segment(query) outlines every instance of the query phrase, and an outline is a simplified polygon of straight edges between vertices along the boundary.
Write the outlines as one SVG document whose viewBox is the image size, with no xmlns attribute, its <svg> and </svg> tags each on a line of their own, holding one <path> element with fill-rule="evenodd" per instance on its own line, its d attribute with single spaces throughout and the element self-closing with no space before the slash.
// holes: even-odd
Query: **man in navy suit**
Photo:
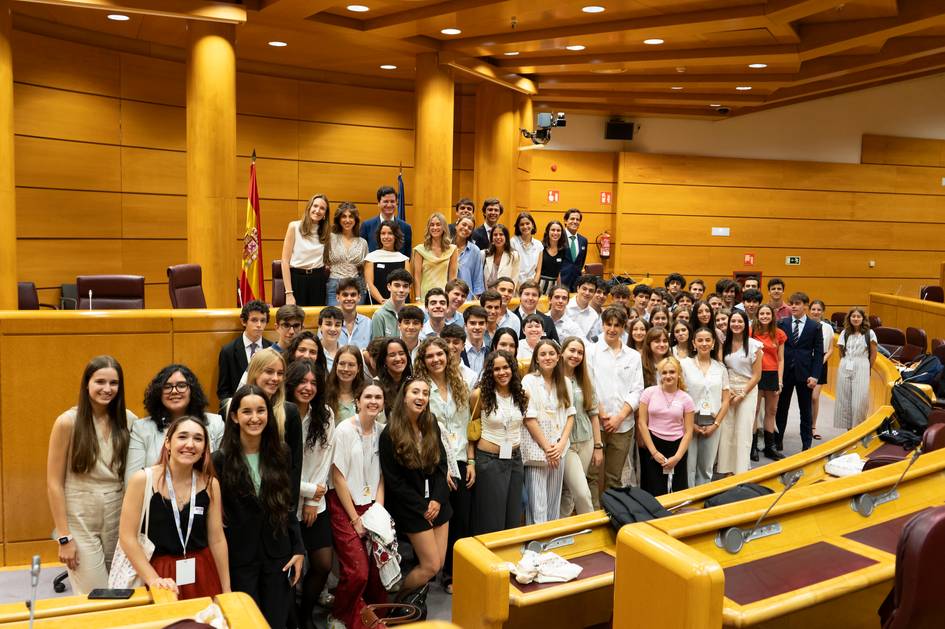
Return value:
<svg viewBox="0 0 945 629">
<path fill-rule="evenodd" d="M 504 208 L 498 198 L 491 197 L 484 200 L 482 207 L 483 220 L 483 224 L 474 229 L 471 236 L 472 241 L 483 251 L 487 250 L 490 246 L 492 229 L 497 225 L 501 216 L 504 212 Z"/>
<path fill-rule="evenodd" d="M 270 347 L 273 343 L 261 336 L 268 323 L 269 317 L 269 306 L 260 300 L 253 300 L 243 305 L 240 316 L 244 329 L 244 333 L 222 348 L 218 358 L 218 373 L 217 396 L 220 402 L 233 396 L 245 371 L 251 358 L 257 351 Z"/>
<path fill-rule="evenodd" d="M 787 423 L 787 418 L 793 394 L 797 394 L 800 417 L 800 431 L 803 451 L 809 449 L 812 444 L 812 391 L 817 385 L 823 367 L 823 342 L 821 325 L 807 317 L 809 298 L 804 292 L 794 292 L 789 299 L 791 316 L 781 319 L 778 324 L 787 337 L 784 347 L 784 361 L 783 384 L 777 407 L 776 422 L 778 432 L 777 439 L 777 450 L 783 450 L 783 441 Z"/>
<path fill-rule="evenodd" d="M 398 203 L 397 191 L 392 186 L 382 186 L 377 191 L 377 198 L 379 210 L 379 215 L 363 222 L 360 229 L 360 236 L 366 240 L 371 252 L 381 247 L 376 238 L 378 228 L 383 220 L 393 221 L 397 223 L 404 235 L 404 241 L 400 251 L 410 259 L 412 252 L 412 231 L 410 225 L 396 216 Z"/>
<path fill-rule="evenodd" d="M 576 208 L 571 208 L 564 213 L 565 234 L 565 248 L 568 253 L 560 269 L 561 283 L 568 287 L 571 292 L 575 291 L 575 282 L 583 272 L 587 254 L 588 239 L 578 233 L 582 220 L 582 212 Z"/>
</svg>

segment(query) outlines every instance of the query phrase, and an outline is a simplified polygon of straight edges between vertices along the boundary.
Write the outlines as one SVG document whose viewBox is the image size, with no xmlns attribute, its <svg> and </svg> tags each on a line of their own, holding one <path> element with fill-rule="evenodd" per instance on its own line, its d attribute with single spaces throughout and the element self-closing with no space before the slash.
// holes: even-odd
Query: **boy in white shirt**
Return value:
<svg viewBox="0 0 945 629">
<path fill-rule="evenodd" d="M 575 295 L 567 305 L 566 314 L 582 331 L 582 336 L 590 340 L 600 315 L 592 307 L 591 302 L 597 288 L 597 276 L 583 275 L 577 279 Z"/>
</svg>

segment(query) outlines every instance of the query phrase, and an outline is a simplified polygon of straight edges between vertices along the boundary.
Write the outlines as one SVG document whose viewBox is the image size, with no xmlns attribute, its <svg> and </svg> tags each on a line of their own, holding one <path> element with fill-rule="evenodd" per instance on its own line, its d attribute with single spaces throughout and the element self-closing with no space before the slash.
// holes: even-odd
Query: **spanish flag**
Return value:
<svg viewBox="0 0 945 629">
<path fill-rule="evenodd" d="M 243 243 L 241 273 L 239 283 L 241 305 L 255 299 L 266 301 L 263 275 L 261 221 L 260 216 L 260 206 L 255 163 L 256 155 L 254 149 L 250 169 L 250 174 L 246 216 L 246 224 Z"/>
</svg>

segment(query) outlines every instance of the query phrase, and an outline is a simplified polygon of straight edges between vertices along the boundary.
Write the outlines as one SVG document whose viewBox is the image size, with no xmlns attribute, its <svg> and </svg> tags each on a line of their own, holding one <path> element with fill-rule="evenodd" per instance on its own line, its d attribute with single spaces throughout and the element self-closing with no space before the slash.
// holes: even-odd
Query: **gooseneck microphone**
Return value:
<svg viewBox="0 0 945 629">
<path fill-rule="evenodd" d="M 29 627 L 32 629 L 35 615 L 35 604 L 41 569 L 41 562 L 40 555 L 33 555 L 30 572 L 31 578 L 31 589 L 30 600 L 26 603 L 29 610 Z"/>
</svg>

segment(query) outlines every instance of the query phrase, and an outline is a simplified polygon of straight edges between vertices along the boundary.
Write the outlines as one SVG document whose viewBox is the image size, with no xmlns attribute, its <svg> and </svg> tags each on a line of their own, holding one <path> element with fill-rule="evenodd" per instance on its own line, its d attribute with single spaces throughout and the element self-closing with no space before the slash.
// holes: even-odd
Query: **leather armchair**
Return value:
<svg viewBox="0 0 945 629">
<path fill-rule="evenodd" d="M 144 277 L 132 275 L 91 275 L 77 277 L 76 281 L 78 296 L 78 309 L 82 310 L 95 309 L 143 309 L 145 305 L 144 284 Z"/>
<path fill-rule="evenodd" d="M 206 300 L 202 288 L 202 270 L 199 264 L 181 264 L 167 267 L 168 287 L 172 308 L 176 309 L 180 308 L 187 309 L 206 308 Z"/>
</svg>

